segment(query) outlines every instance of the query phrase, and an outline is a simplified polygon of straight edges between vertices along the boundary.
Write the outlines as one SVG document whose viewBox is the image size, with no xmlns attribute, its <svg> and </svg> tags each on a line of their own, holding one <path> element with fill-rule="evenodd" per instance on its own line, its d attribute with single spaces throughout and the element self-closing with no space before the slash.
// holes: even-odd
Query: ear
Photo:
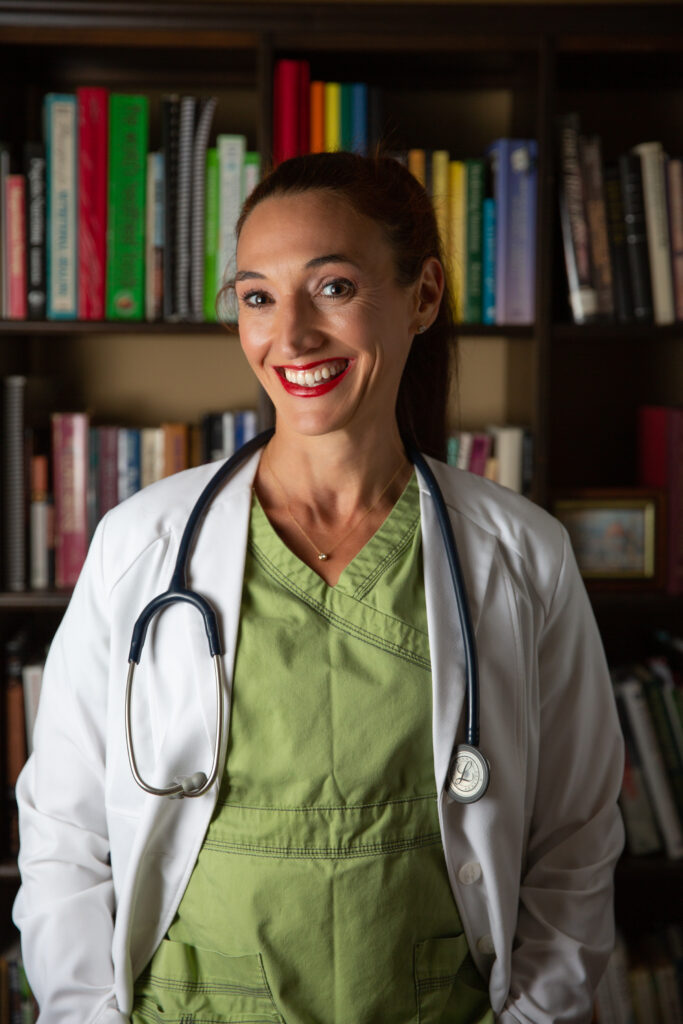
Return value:
<svg viewBox="0 0 683 1024">
<path fill-rule="evenodd" d="M 434 257 L 429 257 L 424 263 L 419 277 L 415 285 L 415 310 L 413 328 L 413 333 L 420 333 L 432 324 L 438 313 L 444 290 L 445 282 L 444 270 L 439 260 Z"/>
</svg>

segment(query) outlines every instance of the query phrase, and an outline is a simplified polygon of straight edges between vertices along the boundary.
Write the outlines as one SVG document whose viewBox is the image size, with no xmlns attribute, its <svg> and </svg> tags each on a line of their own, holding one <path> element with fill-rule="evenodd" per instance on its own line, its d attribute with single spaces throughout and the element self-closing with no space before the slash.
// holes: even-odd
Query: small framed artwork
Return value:
<svg viewBox="0 0 683 1024">
<path fill-rule="evenodd" d="M 634 489 L 579 490 L 557 498 L 553 507 L 554 514 L 565 526 L 569 534 L 581 574 L 586 581 L 598 586 L 656 588 L 664 584 L 664 494 L 660 491 L 638 488 Z"/>
</svg>

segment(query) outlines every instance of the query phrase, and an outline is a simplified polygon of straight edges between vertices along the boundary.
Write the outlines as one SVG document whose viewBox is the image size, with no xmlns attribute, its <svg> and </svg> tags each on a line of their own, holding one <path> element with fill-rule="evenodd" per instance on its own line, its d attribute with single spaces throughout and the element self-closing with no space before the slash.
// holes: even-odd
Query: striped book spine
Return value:
<svg viewBox="0 0 683 1024">
<path fill-rule="evenodd" d="M 242 135 L 220 134 L 217 139 L 217 145 L 219 157 L 219 232 L 217 266 L 217 292 L 234 275 L 236 247 L 235 227 L 243 199 L 244 188 L 243 180 L 244 157 L 246 146 L 246 138 Z M 228 310 L 228 319 L 235 319 L 235 310 Z"/>
<path fill-rule="evenodd" d="M 47 318 L 55 320 L 75 320 L 78 312 L 77 281 L 77 112 L 76 95 L 46 94 L 44 108 L 47 173 Z"/>
<path fill-rule="evenodd" d="M 192 155 L 197 98 L 190 96 L 182 96 L 180 103 L 177 179 L 178 183 L 175 232 L 176 256 L 176 297 L 178 318 L 182 321 L 190 320 L 190 240 L 192 173 Z"/>
<path fill-rule="evenodd" d="M 214 96 L 200 103 L 198 121 L 194 141 L 192 160 L 192 200 L 191 223 L 191 316 L 194 321 L 203 321 L 205 257 L 205 234 L 206 170 L 208 142 L 217 101 Z"/>
</svg>

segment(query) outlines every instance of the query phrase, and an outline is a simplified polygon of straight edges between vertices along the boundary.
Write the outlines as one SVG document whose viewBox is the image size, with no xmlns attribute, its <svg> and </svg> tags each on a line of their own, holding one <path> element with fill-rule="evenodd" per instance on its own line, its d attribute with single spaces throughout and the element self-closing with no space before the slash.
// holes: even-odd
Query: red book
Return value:
<svg viewBox="0 0 683 1024">
<path fill-rule="evenodd" d="M 7 222 L 5 258 L 7 267 L 8 301 L 7 319 L 20 320 L 27 320 L 26 247 L 25 189 L 25 176 L 20 174 L 9 174 L 5 179 L 5 208 L 7 212 Z"/>
<path fill-rule="evenodd" d="M 108 90 L 98 87 L 82 87 L 77 89 L 78 119 L 78 203 L 79 207 L 78 226 L 78 315 L 81 320 L 104 320 L 105 299 L 108 160 Z"/>
<path fill-rule="evenodd" d="M 274 145 L 273 160 L 275 166 L 287 159 L 300 155 L 301 139 L 300 117 L 302 64 L 308 67 L 307 62 L 287 59 L 277 61 L 274 78 L 274 118 L 273 133 Z"/>
<path fill-rule="evenodd" d="M 299 71 L 299 155 L 304 155 L 310 153 L 310 64 L 306 61 L 301 61 Z"/>
<path fill-rule="evenodd" d="M 670 594 L 683 594 L 683 407 L 644 406 L 640 408 L 638 414 L 638 450 L 639 480 L 641 485 L 666 490 L 667 572 L 667 589 Z"/>
<path fill-rule="evenodd" d="M 86 556 L 88 544 L 87 486 L 89 457 L 88 446 L 89 423 L 87 413 L 54 413 L 52 417 L 53 484 L 55 512 L 55 581 L 58 588 L 73 587 L 76 582 Z"/>
</svg>

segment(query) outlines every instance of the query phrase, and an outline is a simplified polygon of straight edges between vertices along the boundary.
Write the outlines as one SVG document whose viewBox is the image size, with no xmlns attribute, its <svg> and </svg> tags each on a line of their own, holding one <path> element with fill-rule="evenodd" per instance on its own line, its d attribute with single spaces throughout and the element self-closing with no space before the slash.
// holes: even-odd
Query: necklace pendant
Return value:
<svg viewBox="0 0 683 1024">
<path fill-rule="evenodd" d="M 322 552 L 321 551 L 318 555 L 318 559 L 322 561 L 324 561 L 328 560 L 328 555 Z"/>
</svg>

